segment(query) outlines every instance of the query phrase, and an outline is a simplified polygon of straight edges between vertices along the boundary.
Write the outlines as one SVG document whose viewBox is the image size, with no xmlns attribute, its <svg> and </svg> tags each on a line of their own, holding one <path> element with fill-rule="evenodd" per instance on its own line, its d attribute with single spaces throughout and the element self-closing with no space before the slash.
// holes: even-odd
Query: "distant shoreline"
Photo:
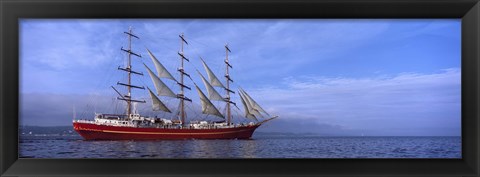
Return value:
<svg viewBox="0 0 480 177">
<path fill-rule="evenodd" d="M 73 126 L 19 126 L 19 135 L 27 136 L 42 135 L 67 135 L 71 134 L 78 135 L 73 129 Z M 316 133 L 307 133 L 285 132 L 268 132 L 258 131 L 254 133 L 257 135 L 280 136 L 304 136 L 309 137 L 307 136 L 326 137 L 462 137 L 460 136 L 436 135 L 426 135 L 428 136 L 422 135 L 417 136 L 405 135 L 367 135 L 363 136 L 359 135 L 328 135 Z"/>
</svg>

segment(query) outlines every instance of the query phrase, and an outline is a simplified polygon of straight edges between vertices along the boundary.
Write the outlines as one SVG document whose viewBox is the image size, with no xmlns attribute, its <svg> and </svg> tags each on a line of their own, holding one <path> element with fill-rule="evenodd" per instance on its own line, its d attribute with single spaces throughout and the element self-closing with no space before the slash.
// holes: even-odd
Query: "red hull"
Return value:
<svg viewBox="0 0 480 177">
<path fill-rule="evenodd" d="M 116 126 L 99 125 L 87 123 L 74 122 L 73 125 L 75 130 L 86 140 L 151 140 L 174 139 L 250 139 L 256 128 L 260 127 L 260 124 L 249 126 L 228 128 L 210 129 L 175 129 L 153 128 L 120 127 Z"/>
</svg>

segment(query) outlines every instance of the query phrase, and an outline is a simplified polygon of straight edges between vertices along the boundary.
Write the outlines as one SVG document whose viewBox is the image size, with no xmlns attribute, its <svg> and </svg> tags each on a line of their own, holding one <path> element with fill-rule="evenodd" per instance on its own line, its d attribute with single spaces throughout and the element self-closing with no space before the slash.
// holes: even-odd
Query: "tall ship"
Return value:
<svg viewBox="0 0 480 177">
<path fill-rule="evenodd" d="M 124 32 L 128 37 L 128 49 L 120 49 L 127 54 L 127 63 L 125 67 L 118 67 L 119 70 L 127 74 L 127 82 L 117 82 L 117 86 L 126 87 L 126 94 L 122 94 L 116 87 L 110 86 L 118 95 L 117 100 L 124 102 L 126 106 L 124 112 L 108 114 L 102 113 L 95 113 L 93 120 L 74 118 L 73 123 L 74 130 L 87 140 L 151 140 L 174 139 L 250 139 L 257 128 L 266 122 L 279 117 L 269 115 L 246 91 L 239 87 L 236 91 L 231 89 L 232 79 L 229 74 L 229 69 L 233 69 L 228 57 L 231 51 L 227 43 L 225 47 L 225 78 L 223 82 L 218 78 L 203 59 L 199 57 L 207 76 L 205 78 L 200 71 L 196 69 L 196 74 L 202 81 L 207 93 L 203 92 L 199 85 L 193 80 L 191 75 L 184 68 L 184 64 L 191 61 L 184 53 L 184 45 L 189 45 L 183 33 L 179 35 L 180 47 L 178 54 L 181 66 L 177 69 L 179 78 L 175 78 L 147 47 L 146 51 L 154 66 L 156 73 L 144 62 L 143 65 L 154 86 L 154 90 L 146 86 L 133 85 L 132 76 L 144 76 L 143 72 L 132 70 L 132 57 L 143 57 L 132 50 L 132 39 L 140 39 L 132 31 L 131 26 L 128 32 Z M 148 92 L 151 104 L 152 111 L 170 113 L 170 117 L 147 116 L 139 113 L 136 108 L 136 104 L 144 104 L 148 101 L 133 98 L 132 89 L 138 89 Z M 192 84 L 199 97 L 200 106 L 196 107 L 204 115 L 213 115 L 214 120 L 206 120 L 201 116 L 194 114 L 187 115 L 186 103 L 192 103 L 192 99 L 186 96 L 186 91 L 192 91 L 191 87 L 184 82 L 188 79 Z M 161 99 L 168 98 L 178 99 L 178 107 L 173 109 Z M 238 110 L 244 120 L 236 123 L 232 118 L 232 109 Z M 243 112 L 231 98 L 231 94 L 237 94 L 243 106 Z M 179 90 L 177 94 L 163 81 L 168 80 L 178 86 Z M 215 101 L 225 105 L 225 111 L 221 111 L 212 103 Z M 222 96 L 216 88 L 226 92 Z"/>
</svg>

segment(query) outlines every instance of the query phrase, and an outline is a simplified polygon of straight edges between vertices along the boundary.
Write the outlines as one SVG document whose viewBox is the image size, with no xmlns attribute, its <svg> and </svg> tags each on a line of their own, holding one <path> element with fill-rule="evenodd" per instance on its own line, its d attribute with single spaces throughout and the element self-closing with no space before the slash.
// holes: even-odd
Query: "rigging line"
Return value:
<svg viewBox="0 0 480 177">
<path fill-rule="evenodd" d="M 84 117 L 86 113 L 86 110 L 85 109 L 88 109 L 88 104 L 87 102 L 86 108 L 84 108 L 84 110 L 80 113 L 80 118 Z"/>
<path fill-rule="evenodd" d="M 105 77 L 96 84 L 95 90 L 99 90 L 99 87 L 103 85 L 105 83 L 111 80 L 112 76 L 113 76 L 114 70 L 112 69 L 107 69 L 107 77 Z M 117 61 L 123 61 L 118 59 L 119 58 L 125 58 L 124 54 L 119 57 L 119 55 L 116 51 L 113 58 L 113 59 L 108 61 L 107 65 L 109 66 L 113 66 L 114 63 L 120 63 Z M 107 91 L 105 90 L 101 90 L 101 93 L 97 92 L 96 93 L 98 94 L 90 95 L 89 97 L 89 101 L 86 102 L 94 102 L 94 99 L 98 98 L 100 94 L 101 95 L 107 95 L 102 93 Z M 97 101 L 95 101 L 94 105 L 87 103 L 86 110 L 81 114 L 82 118 L 86 113 L 86 111 L 93 109 L 95 109 L 97 106 Z M 113 105 L 111 105 L 106 109 L 110 110 L 111 109 Z M 124 41 L 126 40 L 121 40 Z"/>
<path fill-rule="evenodd" d="M 192 104 L 190 108 L 189 106 L 188 109 L 190 109 L 191 112 L 193 112 L 195 117 L 201 117 L 202 115 L 202 113 L 198 113 L 200 112 L 194 110 L 194 108 L 200 108 L 198 107 L 199 106 L 195 107 L 196 103 L 195 103 L 191 102 L 193 103 L 189 103 Z"/>
<path fill-rule="evenodd" d="M 105 77 L 96 84 L 95 90 L 99 90 L 99 89 L 103 82 L 104 83 L 108 81 L 112 78 L 113 74 L 113 70 L 108 70 L 107 76 Z M 90 103 L 94 102 L 95 96 L 89 94 L 87 102 L 87 106 L 84 107 L 84 112 L 82 112 L 81 117 L 83 117 L 86 113 L 86 112 L 91 110 L 92 108 L 88 106 L 88 103 Z M 116 60 L 117 59 L 112 59 L 108 64 L 108 66 L 112 65 Z M 115 57 L 114 58 L 118 58 L 116 57 Z"/>
<path fill-rule="evenodd" d="M 162 116 L 161 118 L 165 118 L 167 113 L 168 112 L 164 112 L 163 111 Z"/>
<path fill-rule="evenodd" d="M 153 41 L 152 43 L 162 46 L 158 48 L 165 48 L 169 50 L 176 51 L 178 51 L 178 49 L 173 47 L 170 46 L 172 45 L 160 45 L 165 43 L 163 42 L 157 42 Z M 148 46 L 152 46 L 147 44 L 149 42 L 144 42 L 144 41 L 140 39 L 141 40 L 139 40 L 142 45 L 146 48 Z M 155 47 L 154 45 L 154 48 L 156 48 L 159 46 Z M 171 40 L 173 41 L 173 37 Z M 152 39 L 151 37 L 150 39 Z"/>
<path fill-rule="evenodd" d="M 187 76 L 187 78 L 188 78 L 192 81 L 195 86 L 198 86 L 194 80 L 190 77 Z"/>
<path fill-rule="evenodd" d="M 136 110 L 140 113 L 141 112 L 147 112 L 146 109 L 147 111 L 148 107 L 142 106 L 141 105 L 139 109 L 137 104 L 137 109 L 139 110 Z"/>
<path fill-rule="evenodd" d="M 187 77 L 195 84 L 193 85 L 197 85 L 195 81 L 190 77 Z M 193 63 L 189 62 L 187 63 L 190 63 L 195 69 L 199 70 L 198 69 Z M 196 48 L 195 46 L 192 47 L 195 47 L 194 50 L 194 52 L 198 55 L 197 49 Z M 194 113 L 196 112 L 192 110 L 194 108 L 189 107 L 187 108 L 193 111 Z M 143 44 L 143 41 L 142 42 Z"/>
<path fill-rule="evenodd" d="M 114 113 L 117 111 L 116 101 L 114 97 L 112 97 L 111 102 L 112 102 L 110 106 L 110 108 L 111 106 Z"/>
<path fill-rule="evenodd" d="M 173 40 L 177 38 L 175 37 L 157 37 L 160 36 L 171 36 L 170 34 L 166 33 L 155 33 L 155 36 L 153 36 L 149 33 L 142 33 L 142 38 L 139 39 L 139 42 L 143 38 L 149 39 L 149 41 L 155 41 L 155 43 L 158 39 L 163 40 Z"/>
<path fill-rule="evenodd" d="M 193 48 L 193 52 L 199 57 L 201 56 L 198 52 L 198 48 L 195 46 L 193 45 L 189 46 Z M 192 64 L 190 65 L 193 65 L 195 69 L 199 70 L 198 69 L 193 63 L 194 62 L 187 62 Z"/>
<path fill-rule="evenodd" d="M 198 115 L 194 108 L 195 108 L 194 102 L 186 102 L 185 104 L 185 108 L 189 110 L 187 111 L 191 111 L 189 112 L 193 114 L 189 116 L 189 118 L 193 117 L 191 116 L 198 117 Z"/>
<path fill-rule="evenodd" d="M 192 42 L 197 43 L 206 47 L 210 47 L 210 46 L 197 40 L 193 39 L 189 39 L 189 41 L 194 41 Z"/>
<path fill-rule="evenodd" d="M 179 117 L 180 111 L 180 106 L 181 102 L 179 99 L 178 105 L 176 107 L 175 113 L 171 116 L 171 120 L 174 120 L 175 118 L 180 119 L 180 115 Z"/>
<path fill-rule="evenodd" d="M 177 84 L 179 83 L 177 82 L 178 83 L 172 82 L 171 81 L 170 85 L 167 86 L 171 86 L 168 88 L 177 88 L 175 87 L 174 87 L 176 83 Z M 175 62 L 175 67 L 173 68 L 179 68 L 180 66 L 181 65 L 177 62 Z M 161 62 L 164 66 L 165 64 L 166 63 Z M 170 68 L 171 67 L 166 66 L 166 68 Z M 174 78 L 177 80 L 179 80 L 179 78 Z M 175 51 L 178 51 L 178 49 L 175 49 Z M 146 46 L 145 43 L 144 46 Z M 188 61 L 187 63 L 189 63 Z M 184 68 L 185 70 L 185 67 Z"/>
<path fill-rule="evenodd" d="M 192 116 L 195 117 L 196 117 L 195 112 L 190 106 L 186 106 L 189 104 L 188 102 L 184 104 L 184 106 L 185 112 L 187 116 L 184 117 L 186 118 L 185 121 L 186 124 L 187 120 L 191 120 L 190 121 L 192 120 Z M 192 113 L 193 113 L 192 115 L 188 115 Z"/>
<path fill-rule="evenodd" d="M 202 115 L 198 117 L 202 117 L 202 116 L 204 117 L 199 120 L 206 121 L 209 115 L 208 114 L 204 114 L 206 115 Z"/>
<path fill-rule="evenodd" d="M 193 82 L 195 86 L 198 86 L 196 83 L 191 77 L 186 77 L 188 78 Z M 188 63 L 191 63 L 196 70 L 198 70 L 198 69 L 194 64 L 190 62 Z M 218 103 L 217 104 L 217 105 L 221 103 L 220 102 Z M 217 107 L 219 107 L 218 105 Z"/>
<path fill-rule="evenodd" d="M 193 45 L 192 46 L 193 48 L 195 53 L 199 58 L 203 58 L 201 56 L 197 51 L 198 51 L 196 47 Z M 195 69 L 200 71 L 196 65 L 192 62 L 189 62 L 194 68 Z M 221 93 L 224 94 L 225 94 L 224 91 L 227 92 L 223 89 L 221 89 Z M 216 73 L 220 73 L 222 72 L 218 72 L 218 70 L 222 70 L 222 68 L 218 69 L 217 67 L 217 71 Z M 217 91 L 218 93 L 218 90 Z"/>
<path fill-rule="evenodd" d="M 234 111 L 237 115 L 237 117 L 243 117 L 241 113 L 237 112 L 240 110 L 233 109 Z M 234 117 L 233 115 L 232 117 Z M 241 120 L 243 120 L 242 118 Z M 246 119 L 246 118 L 245 117 L 245 119 Z"/>
<path fill-rule="evenodd" d="M 161 58 L 166 58 L 168 59 L 159 59 L 157 58 L 158 61 L 166 68 L 179 68 L 177 67 L 171 67 L 172 63 L 175 63 L 176 66 L 178 63 L 179 62 L 174 62 L 169 59 L 168 58 L 170 57 L 164 57 L 167 55 L 163 55 L 163 57 Z M 148 46 L 144 44 L 144 47 L 145 49 L 149 49 L 154 56 L 155 54 L 154 49 L 146 47 Z M 170 73 L 171 73 L 168 69 L 166 70 Z M 151 60 L 150 56 L 148 57 L 145 58 L 150 58 Z M 148 55 L 147 53 L 146 56 Z M 149 59 L 144 59 L 147 60 Z M 145 61 L 144 63 L 146 64 Z M 173 51 L 172 53 L 174 53 Z"/>
<path fill-rule="evenodd" d="M 187 62 L 185 63 L 190 63 L 194 68 L 198 70 L 198 69 L 195 65 L 194 66 L 192 62 Z M 178 63 L 174 65 L 176 65 L 176 68 L 179 68 L 180 67 Z M 192 82 L 193 82 L 192 78 L 187 76 Z M 195 54 L 199 54 L 195 51 L 193 51 L 197 53 Z M 176 49 L 175 49 L 173 50 L 178 50 Z M 185 70 L 185 67 L 184 68 Z"/>
<path fill-rule="evenodd" d="M 147 86 L 146 81 L 144 81 L 144 76 L 143 78 L 142 76 L 140 80 L 138 77 L 134 79 L 137 79 L 135 80 L 140 82 L 145 86 Z M 164 102 L 167 106 L 170 106 L 170 103 L 172 99 L 163 99 L 160 101 Z M 151 101 L 150 97 L 143 95 L 145 100 L 149 100 L 150 103 Z M 168 88 L 172 88 L 172 86 L 176 83 L 171 82 L 170 87 Z M 146 89 L 143 91 L 148 93 L 148 90 Z"/>
<path fill-rule="evenodd" d="M 156 32 L 157 31 L 153 32 L 155 36 L 153 36 L 151 31 L 148 30 L 143 33 L 140 34 L 142 34 L 140 39 L 138 40 L 142 40 L 143 38 L 151 40 L 149 39 L 169 39 L 167 40 L 178 39 L 175 37 L 169 37 L 168 36 L 172 36 L 171 34 L 167 33 L 161 33 L 164 31 L 162 31 L 158 33 Z M 167 37 L 157 37 L 159 36 L 167 36 Z"/>
<path fill-rule="evenodd" d="M 115 108 L 114 109 L 114 113 L 117 113 L 118 109 L 118 102 L 114 101 Z"/>
<path fill-rule="evenodd" d="M 188 117 L 192 120 L 191 118 L 192 116 L 197 118 L 198 116 L 199 118 L 198 110 L 197 112 L 195 108 L 198 108 L 194 105 L 197 103 L 191 102 L 187 102 L 185 105 L 185 106 L 188 110 L 190 114 L 191 113 L 193 114 Z"/>
</svg>

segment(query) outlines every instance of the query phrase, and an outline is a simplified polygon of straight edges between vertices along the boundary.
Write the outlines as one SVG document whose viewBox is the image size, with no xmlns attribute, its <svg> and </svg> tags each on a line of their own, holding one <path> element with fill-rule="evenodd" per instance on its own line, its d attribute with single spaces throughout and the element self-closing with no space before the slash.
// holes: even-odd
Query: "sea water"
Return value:
<svg viewBox="0 0 480 177">
<path fill-rule="evenodd" d="M 194 139 L 184 140 L 134 141 L 130 140 L 116 141 L 86 141 L 74 134 L 66 135 L 21 135 L 19 142 L 19 158 L 26 158 L 461 158 L 461 137 L 381 137 L 365 137 L 361 136 L 355 137 L 339 137 L 311 135 L 273 134 L 256 132 L 251 140 L 198 140 Z"/>
</svg>

